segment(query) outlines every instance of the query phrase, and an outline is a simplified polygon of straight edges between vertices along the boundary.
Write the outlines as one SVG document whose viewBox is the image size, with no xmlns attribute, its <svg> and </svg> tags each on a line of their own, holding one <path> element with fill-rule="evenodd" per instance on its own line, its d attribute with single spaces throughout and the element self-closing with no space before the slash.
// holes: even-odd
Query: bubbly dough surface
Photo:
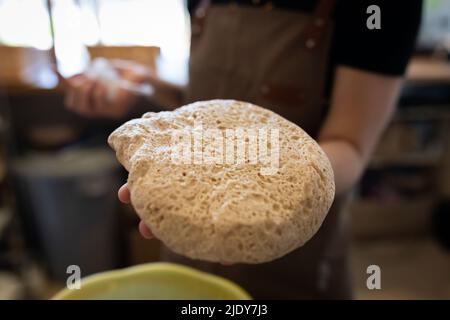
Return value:
<svg viewBox="0 0 450 320">
<path fill-rule="evenodd" d="M 108 142 L 115 151 L 118 159 L 129 172 L 128 185 L 130 189 L 132 204 L 140 217 L 163 243 L 175 252 L 191 258 L 215 262 L 238 263 L 262 263 L 276 259 L 305 244 L 319 229 L 334 199 L 334 176 L 328 159 L 316 142 L 299 127 L 271 111 L 248 103 L 231 100 L 213 100 L 193 103 L 169 112 L 147 113 L 141 118 L 132 120 L 122 125 L 110 135 Z M 200 125 L 203 132 L 209 129 L 219 130 L 225 139 L 227 129 L 237 132 L 250 129 L 260 130 L 265 129 L 267 133 L 267 154 L 276 149 L 270 143 L 270 132 L 278 130 L 278 160 L 276 172 L 262 175 L 264 168 L 271 167 L 268 158 L 260 157 L 256 161 L 249 161 L 250 150 L 246 149 L 246 161 L 240 161 L 218 163 L 209 161 L 176 162 L 174 157 L 177 140 L 181 133 L 191 134 L 190 142 L 195 139 L 193 133 Z M 202 155 L 217 155 L 217 153 L 205 153 L 207 146 L 221 140 L 209 140 L 205 138 L 201 147 Z M 237 156 L 237 143 L 235 139 L 234 155 Z M 192 160 L 196 149 L 192 142 Z"/>
</svg>

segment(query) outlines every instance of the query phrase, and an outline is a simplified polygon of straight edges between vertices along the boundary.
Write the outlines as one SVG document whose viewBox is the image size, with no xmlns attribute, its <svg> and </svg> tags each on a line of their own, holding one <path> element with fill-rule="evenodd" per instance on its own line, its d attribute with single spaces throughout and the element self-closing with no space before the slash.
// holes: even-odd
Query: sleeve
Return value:
<svg viewBox="0 0 450 320">
<path fill-rule="evenodd" d="M 421 18 L 422 6 L 422 0 L 397 1 L 393 0 L 340 0 L 337 5 L 335 17 L 335 27 L 333 41 L 333 53 L 336 65 L 345 65 L 364 70 L 387 75 L 399 76 L 404 74 L 406 67 L 414 49 Z M 371 14 L 366 12 L 369 5 L 376 5 L 380 7 L 381 28 L 370 30 L 367 26 L 367 20 Z"/>
</svg>

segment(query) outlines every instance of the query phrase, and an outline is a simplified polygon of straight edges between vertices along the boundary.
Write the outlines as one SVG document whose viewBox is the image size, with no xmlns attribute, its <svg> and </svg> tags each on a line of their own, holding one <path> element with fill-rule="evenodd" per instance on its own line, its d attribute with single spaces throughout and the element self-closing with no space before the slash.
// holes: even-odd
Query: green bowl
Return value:
<svg viewBox="0 0 450 320">
<path fill-rule="evenodd" d="M 240 287 L 229 280 L 188 267 L 169 263 L 150 263 L 127 268 L 95 274 L 82 279 L 80 289 L 64 289 L 52 298 L 58 300 L 81 300 L 124 299 L 156 300 L 160 299 L 179 300 L 199 299 L 226 300 L 232 299 L 239 300 L 246 300 L 251 299 L 250 295 Z"/>
</svg>

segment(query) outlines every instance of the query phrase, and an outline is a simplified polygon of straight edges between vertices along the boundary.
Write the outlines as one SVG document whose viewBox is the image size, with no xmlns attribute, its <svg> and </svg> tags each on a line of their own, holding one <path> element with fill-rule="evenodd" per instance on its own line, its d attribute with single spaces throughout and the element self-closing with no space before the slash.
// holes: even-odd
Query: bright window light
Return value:
<svg viewBox="0 0 450 320">
<path fill-rule="evenodd" d="M 0 43 L 4 45 L 15 46 L 29 46 L 41 49 L 47 49 L 51 48 L 52 44 L 49 19 L 46 7 L 45 0 L 0 0 Z"/>
<path fill-rule="evenodd" d="M 190 33 L 189 22 L 184 0 L 51 0 L 55 33 L 55 48 L 60 70 L 64 75 L 70 75 L 83 70 L 88 62 L 88 57 L 86 46 L 99 45 L 142 45 L 157 46 L 161 48 L 162 59 L 158 64 L 164 76 L 170 80 L 183 82 L 186 77 L 186 63 L 189 52 L 189 38 Z M 49 49 L 52 45 L 49 19 L 46 6 L 46 0 L 0 0 L 0 43 L 8 45 L 35 47 L 41 49 Z"/>
</svg>

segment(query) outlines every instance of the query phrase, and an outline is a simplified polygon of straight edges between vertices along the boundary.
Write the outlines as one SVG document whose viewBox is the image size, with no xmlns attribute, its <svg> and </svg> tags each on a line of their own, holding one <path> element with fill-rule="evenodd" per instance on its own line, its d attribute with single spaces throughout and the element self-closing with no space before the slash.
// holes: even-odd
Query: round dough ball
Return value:
<svg viewBox="0 0 450 320">
<path fill-rule="evenodd" d="M 335 192 L 333 172 L 327 157 L 317 143 L 298 126 L 271 111 L 248 103 L 231 100 L 213 100 L 193 103 L 169 112 L 147 113 L 141 118 L 132 120 L 122 125 L 110 135 L 108 142 L 116 152 L 118 160 L 129 172 L 128 184 L 131 194 L 131 201 L 137 213 L 158 239 L 175 252 L 194 259 L 226 263 L 262 263 L 276 259 L 305 244 L 319 229 L 333 201 Z"/>
</svg>

